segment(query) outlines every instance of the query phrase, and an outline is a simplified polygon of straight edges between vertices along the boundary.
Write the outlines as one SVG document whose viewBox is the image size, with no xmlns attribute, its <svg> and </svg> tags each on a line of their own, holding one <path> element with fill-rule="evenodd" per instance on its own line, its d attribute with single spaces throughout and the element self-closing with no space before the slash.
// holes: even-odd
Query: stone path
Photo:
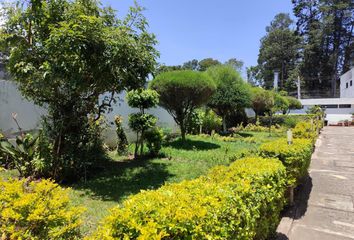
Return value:
<svg viewBox="0 0 354 240">
<path fill-rule="evenodd" d="M 325 127 L 321 135 L 316 144 L 316 149 L 313 155 L 310 170 L 310 175 L 306 183 L 297 195 L 295 207 L 289 210 L 283 218 L 277 230 L 279 240 L 287 239 L 294 240 L 343 240 L 354 239 L 354 209 L 353 205 L 354 193 L 354 127 Z"/>
</svg>

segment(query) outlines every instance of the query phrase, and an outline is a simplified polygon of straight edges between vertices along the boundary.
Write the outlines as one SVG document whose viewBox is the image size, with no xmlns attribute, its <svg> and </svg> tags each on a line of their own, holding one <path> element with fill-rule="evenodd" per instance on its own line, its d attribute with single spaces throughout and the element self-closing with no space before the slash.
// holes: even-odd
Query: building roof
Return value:
<svg viewBox="0 0 354 240">
<path fill-rule="evenodd" d="M 353 104 L 354 106 L 354 98 L 321 98 L 317 99 L 300 99 L 300 101 L 304 106 L 311 105 L 322 105 L 339 104 Z"/>
</svg>

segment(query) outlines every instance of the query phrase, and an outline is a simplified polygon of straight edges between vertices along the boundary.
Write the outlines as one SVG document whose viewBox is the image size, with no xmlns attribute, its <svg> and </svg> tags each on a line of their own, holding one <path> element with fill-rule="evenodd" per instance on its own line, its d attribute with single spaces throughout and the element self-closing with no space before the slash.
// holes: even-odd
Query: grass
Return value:
<svg viewBox="0 0 354 240">
<path fill-rule="evenodd" d="M 164 145 L 161 151 L 161 157 L 150 159 L 133 160 L 126 157 L 118 157 L 114 153 L 110 153 L 110 158 L 113 160 L 106 163 L 105 170 L 92 177 L 85 182 L 83 181 L 70 186 L 72 188 L 71 197 L 73 203 L 85 206 L 87 210 L 84 215 L 84 224 L 82 230 L 84 234 L 88 234 L 95 230 L 99 221 L 108 214 L 109 209 L 126 199 L 129 195 L 138 193 L 142 190 L 155 189 L 166 183 L 178 182 L 184 180 L 192 179 L 204 174 L 211 168 L 217 165 L 226 165 L 230 163 L 230 157 L 239 154 L 244 151 L 255 150 L 261 142 L 276 138 L 277 136 L 268 137 L 268 133 L 256 132 L 245 132 L 242 136 L 256 139 L 256 141 L 242 141 L 242 139 L 232 142 L 225 142 L 220 139 L 202 136 L 189 136 L 184 144 L 178 139 Z M 13 172 L 7 172 L 6 175 L 13 175 Z"/>
</svg>

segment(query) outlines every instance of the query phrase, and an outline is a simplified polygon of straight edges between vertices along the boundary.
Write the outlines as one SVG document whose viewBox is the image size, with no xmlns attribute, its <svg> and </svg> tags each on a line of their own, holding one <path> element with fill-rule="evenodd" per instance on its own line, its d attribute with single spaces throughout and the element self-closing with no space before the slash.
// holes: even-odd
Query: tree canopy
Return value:
<svg viewBox="0 0 354 240">
<path fill-rule="evenodd" d="M 141 12 L 142 8 L 137 5 L 131 8 L 127 16 L 123 19 L 117 18 L 114 11 L 110 8 L 103 8 L 96 0 L 63 0 L 57 1 L 35 0 L 20 0 L 4 9 L 5 15 L 5 23 L 1 31 L 1 49 L 8 57 L 6 64 L 12 80 L 18 83 L 19 89 L 25 97 L 32 100 L 37 104 L 46 107 L 49 113 L 46 119 L 48 136 L 53 143 L 53 154 L 57 163 L 61 157 L 65 163 L 74 162 L 73 168 L 77 168 L 80 164 L 76 161 L 67 161 L 80 155 L 81 160 L 88 146 L 87 131 L 90 117 L 96 121 L 115 99 L 115 95 L 125 89 L 132 89 L 142 86 L 150 73 L 154 71 L 158 54 L 154 47 L 156 43 L 155 36 L 146 31 L 147 22 Z M 108 91 L 109 95 L 102 99 L 100 95 Z M 73 151 L 73 146 L 80 146 Z"/>
<path fill-rule="evenodd" d="M 189 70 L 183 70 L 179 71 L 174 71 L 161 73 L 152 80 L 149 87 L 156 90 L 160 96 L 160 100 L 159 105 L 166 109 L 171 115 L 180 127 L 183 141 L 185 139 L 186 123 L 194 109 L 206 103 L 214 92 L 216 88 L 215 84 L 211 78 L 207 74 L 200 72 Z"/>
<path fill-rule="evenodd" d="M 279 71 L 279 89 L 286 89 L 288 85 L 286 83 L 292 70 L 295 69 L 299 54 L 301 39 L 296 35 L 294 30 L 291 27 L 293 22 L 290 18 L 289 14 L 279 13 L 281 14 L 276 15 L 274 19 L 266 29 L 268 33 L 261 40 L 261 46 L 259 52 L 258 61 L 260 73 L 260 77 L 263 79 L 264 85 L 268 89 L 273 87 L 274 71 Z"/>
<path fill-rule="evenodd" d="M 228 65 L 219 65 L 217 66 L 211 67 L 207 70 L 207 74 L 214 80 L 217 87 L 215 92 L 212 96 L 208 104 L 218 115 L 222 117 L 223 121 L 223 131 L 226 132 L 226 118 L 230 113 L 231 111 L 249 106 L 250 98 L 250 90 L 247 84 L 243 80 L 240 75 L 232 66 Z"/>
</svg>

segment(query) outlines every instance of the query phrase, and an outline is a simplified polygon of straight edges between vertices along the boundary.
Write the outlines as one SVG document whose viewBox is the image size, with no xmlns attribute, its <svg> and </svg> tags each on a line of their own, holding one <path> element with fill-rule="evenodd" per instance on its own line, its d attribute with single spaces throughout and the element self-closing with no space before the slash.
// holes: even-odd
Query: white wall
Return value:
<svg viewBox="0 0 354 240">
<path fill-rule="evenodd" d="M 354 68 L 353 68 L 347 72 L 340 77 L 340 97 L 343 98 L 354 98 Z"/>
<path fill-rule="evenodd" d="M 17 120 L 20 126 L 24 130 L 29 130 L 34 129 L 39 127 L 40 121 L 42 115 L 45 114 L 45 110 L 37 106 L 23 98 L 14 83 L 4 80 L 0 80 L 0 129 L 6 134 L 17 132 L 18 128 L 16 124 L 12 118 L 12 113 L 17 113 Z"/>
<path fill-rule="evenodd" d="M 0 128 L 7 136 L 18 131 L 17 125 L 15 123 L 12 118 L 12 113 L 17 112 L 17 119 L 20 125 L 23 130 L 29 130 L 38 128 L 40 125 L 41 116 L 46 115 L 46 110 L 35 105 L 31 102 L 24 99 L 13 82 L 10 81 L 0 80 Z M 114 121 L 114 116 L 119 114 L 123 117 L 125 129 L 129 139 L 133 140 L 135 136 L 127 125 L 128 117 L 129 114 L 138 111 L 129 107 L 125 101 L 118 101 L 113 107 L 113 112 L 106 114 L 108 124 L 108 128 L 104 133 L 106 143 L 113 146 L 116 140 Z M 159 118 L 158 122 L 158 126 L 171 128 L 174 132 L 178 129 L 172 117 L 162 108 L 158 107 L 148 111 Z M 125 100 L 125 92 L 119 95 L 119 99 Z"/>
</svg>

